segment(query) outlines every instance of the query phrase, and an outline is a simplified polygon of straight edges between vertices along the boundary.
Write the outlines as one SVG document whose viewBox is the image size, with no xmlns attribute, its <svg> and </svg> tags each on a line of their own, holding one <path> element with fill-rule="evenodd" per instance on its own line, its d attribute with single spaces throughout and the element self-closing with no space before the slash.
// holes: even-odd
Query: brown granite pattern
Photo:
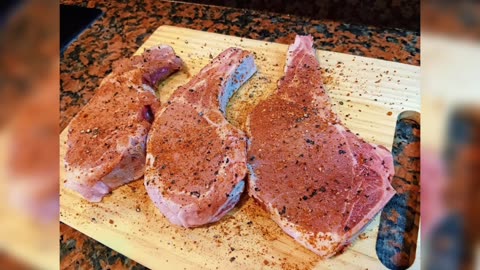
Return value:
<svg viewBox="0 0 480 270">
<path fill-rule="evenodd" d="M 62 223 L 60 225 L 60 269 L 103 269 L 118 270 L 122 269 L 135 270 L 147 269 L 147 268 L 111 249 L 84 235 L 72 228 Z"/>
<path fill-rule="evenodd" d="M 398 116 L 392 149 L 392 153 L 394 158 L 395 174 L 391 182 L 392 186 L 397 192 L 382 210 L 376 245 L 376 250 L 378 258 L 388 269 L 397 270 L 406 269 L 412 265 L 415 260 L 419 227 L 420 211 L 420 114 L 416 112 L 404 112 Z"/>
<path fill-rule="evenodd" d="M 72 4 L 102 9 L 106 13 L 67 48 L 61 59 L 60 126 L 62 130 L 71 119 L 88 101 L 93 95 L 102 78 L 109 73 L 113 62 L 119 59 L 131 56 L 157 27 L 164 25 L 172 25 L 200 30 L 288 44 L 292 42 L 296 33 L 313 35 L 315 39 L 315 46 L 319 49 L 366 56 L 416 65 L 420 65 L 420 36 L 418 32 L 398 29 L 385 29 L 344 23 L 326 20 L 311 20 L 304 18 L 278 14 L 190 4 L 149 0 L 141 1 L 127 1 L 123 3 L 115 1 L 97 1 L 63 0 L 62 4 Z M 143 269 L 143 267 L 62 223 L 60 228 L 61 238 L 61 265 L 63 269 Z"/>
<path fill-rule="evenodd" d="M 311 18 L 328 19 L 353 23 L 358 23 L 367 25 L 397 27 L 414 30 L 420 30 L 420 0 L 318 0 L 299 0 L 295 1 L 273 0 L 184 0 L 190 2 L 213 5 L 233 7 L 275 12 L 300 16 L 305 16 Z"/>
</svg>

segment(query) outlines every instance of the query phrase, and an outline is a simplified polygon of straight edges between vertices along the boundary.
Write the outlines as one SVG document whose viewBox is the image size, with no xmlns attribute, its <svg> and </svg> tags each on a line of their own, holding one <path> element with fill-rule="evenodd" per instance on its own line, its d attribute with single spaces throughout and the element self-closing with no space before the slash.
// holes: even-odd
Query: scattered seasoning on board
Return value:
<svg viewBox="0 0 480 270">
<path fill-rule="evenodd" d="M 368 236 L 364 233 L 362 233 L 358 236 L 360 237 L 358 238 L 363 240 L 368 238 Z"/>
</svg>

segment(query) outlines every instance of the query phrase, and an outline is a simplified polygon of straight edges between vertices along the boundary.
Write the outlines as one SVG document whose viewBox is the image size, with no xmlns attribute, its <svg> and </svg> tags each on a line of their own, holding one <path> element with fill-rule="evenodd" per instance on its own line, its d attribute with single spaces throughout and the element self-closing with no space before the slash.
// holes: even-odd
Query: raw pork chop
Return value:
<svg viewBox="0 0 480 270">
<path fill-rule="evenodd" d="M 168 46 L 161 46 L 146 51 L 143 55 L 124 60 L 116 64 L 111 74 L 103 80 L 95 95 L 91 100 L 76 116 L 70 123 L 68 131 L 67 151 L 65 159 L 66 177 L 66 187 L 78 192 L 89 201 L 98 202 L 107 194 L 117 187 L 141 177 L 144 173 L 146 137 L 153 121 L 154 115 L 160 104 L 154 92 L 156 84 L 181 68 L 183 64 L 180 58 L 176 56 L 172 48 Z"/>
<path fill-rule="evenodd" d="M 250 171 L 249 186 L 249 194 L 270 212 L 273 219 L 284 231 L 310 250 L 325 258 L 333 255 L 349 242 L 381 209 L 395 193 L 389 182 L 393 174 L 393 160 L 391 154 L 383 147 L 367 143 L 349 131 L 341 124 L 331 106 L 331 102 L 323 86 L 319 64 L 316 58 L 312 37 L 308 36 L 297 36 L 294 44 L 289 47 L 284 77 L 280 81 L 276 93 L 258 105 L 247 118 L 247 133 L 250 139 L 248 151 L 248 167 Z"/>
<path fill-rule="evenodd" d="M 249 52 L 236 48 L 230 48 L 223 52 L 204 68 L 189 82 L 177 90 L 163 109 L 158 113 L 152 127 L 147 144 L 147 164 L 145 172 L 145 186 L 150 197 L 163 214 L 174 224 L 186 227 L 193 227 L 217 221 L 236 205 L 245 186 L 244 179 L 247 171 L 246 164 L 246 139 L 243 132 L 230 124 L 225 118 L 226 105 L 234 92 L 256 72 L 253 55 Z"/>
</svg>

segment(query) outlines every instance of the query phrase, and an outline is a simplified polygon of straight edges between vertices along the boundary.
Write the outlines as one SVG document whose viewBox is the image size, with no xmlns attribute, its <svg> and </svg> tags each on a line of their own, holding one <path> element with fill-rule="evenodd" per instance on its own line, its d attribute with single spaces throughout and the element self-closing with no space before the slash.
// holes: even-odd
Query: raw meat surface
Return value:
<svg viewBox="0 0 480 270">
<path fill-rule="evenodd" d="M 365 142 L 342 125 L 332 108 L 330 100 L 323 86 L 320 67 L 313 48 L 313 39 L 309 36 L 297 36 L 294 44 L 289 47 L 284 77 L 280 80 L 277 91 L 266 100 L 259 103 L 247 118 L 247 134 L 250 140 L 248 149 L 249 193 L 268 211 L 275 222 L 287 233 L 303 245 L 324 258 L 332 256 L 344 247 L 383 207 L 395 193 L 389 182 L 394 174 L 392 154 L 383 147 Z"/>
<path fill-rule="evenodd" d="M 115 188 L 139 178 L 144 174 L 146 148 L 145 150 L 146 138 L 154 118 L 155 112 L 159 109 L 160 103 L 155 94 L 154 89 L 158 83 L 180 69 L 184 63 L 176 56 L 172 48 L 168 46 L 159 46 L 146 51 L 142 55 L 123 60 L 116 63 L 111 74 L 104 79 L 91 100 L 75 117 L 68 126 L 67 152 L 65 157 L 66 179 L 65 186 L 78 192 L 89 201 L 98 202 Z"/>
<path fill-rule="evenodd" d="M 230 48 L 223 52 L 197 74 L 190 82 L 176 90 L 166 106 L 158 113 L 152 127 L 147 144 L 147 162 L 145 174 L 145 185 L 150 198 L 169 221 L 179 226 L 194 227 L 218 221 L 222 217 L 235 206 L 245 188 L 246 162 L 246 138 L 243 132 L 232 125 L 225 118 L 226 106 L 233 93 L 256 72 L 253 55 L 249 52 L 236 48 Z"/>
</svg>

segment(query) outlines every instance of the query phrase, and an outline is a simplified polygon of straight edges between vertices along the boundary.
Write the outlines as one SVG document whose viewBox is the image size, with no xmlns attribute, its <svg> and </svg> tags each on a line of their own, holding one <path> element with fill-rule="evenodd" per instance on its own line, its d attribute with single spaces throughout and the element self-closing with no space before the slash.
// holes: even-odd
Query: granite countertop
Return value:
<svg viewBox="0 0 480 270">
<path fill-rule="evenodd" d="M 150 0 L 121 3 L 114 1 L 88 1 L 62 0 L 61 4 L 68 4 L 99 8 L 106 13 L 65 50 L 60 63 L 61 92 L 60 97 L 60 126 L 62 131 L 75 114 L 89 101 L 103 77 L 109 73 L 113 62 L 119 59 L 131 56 L 160 25 L 170 25 L 254 39 L 277 42 L 287 44 L 292 42 L 296 34 L 312 34 L 317 49 L 353 54 L 416 65 L 420 65 L 420 32 L 365 26 L 325 20 L 312 20 L 305 18 L 279 14 L 191 4 Z M 61 257 L 61 269 L 144 269 L 144 267 L 75 230 L 64 224 L 60 224 Z"/>
</svg>

